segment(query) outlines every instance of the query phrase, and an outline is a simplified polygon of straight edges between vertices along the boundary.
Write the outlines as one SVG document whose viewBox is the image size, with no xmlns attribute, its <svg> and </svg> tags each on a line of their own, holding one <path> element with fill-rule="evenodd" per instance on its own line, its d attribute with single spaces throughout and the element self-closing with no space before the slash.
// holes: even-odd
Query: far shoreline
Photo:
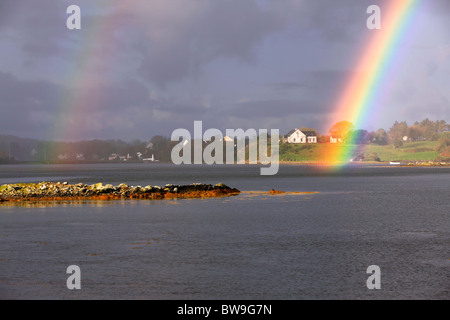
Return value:
<svg viewBox="0 0 450 320">
<path fill-rule="evenodd" d="M 330 166 L 366 165 L 385 165 L 393 167 L 445 167 L 450 166 L 450 162 L 444 161 L 421 160 L 413 161 L 355 161 L 341 162 L 312 160 L 298 161 L 289 161 L 284 160 L 276 162 L 271 162 L 283 165 L 323 166 L 321 167 Z M 120 165 L 131 164 L 142 164 L 150 166 L 161 165 L 176 165 L 171 162 L 161 162 L 147 163 L 140 161 L 125 161 L 123 162 L 113 161 L 51 161 L 47 162 L 39 161 L 16 161 L 12 162 L 6 162 L 0 163 L 0 166 L 15 165 L 74 165 L 97 164 L 116 164 Z M 234 165 L 267 165 L 259 162 L 255 164 L 250 163 L 247 162 L 243 164 L 234 163 Z M 218 165 L 230 166 L 230 164 L 222 163 L 224 164 L 213 164 Z M 181 164 L 184 165 L 193 165 L 191 164 Z M 207 164 L 204 163 L 200 165 Z"/>
<path fill-rule="evenodd" d="M 405 162 L 400 161 L 393 163 L 390 161 L 364 161 L 342 162 L 330 162 L 322 161 L 324 162 L 314 161 L 280 161 L 279 164 L 282 165 L 300 165 L 323 166 L 334 166 L 357 165 L 387 165 L 391 167 L 443 167 L 450 166 L 450 163 L 444 162 L 429 161 Z"/>
</svg>

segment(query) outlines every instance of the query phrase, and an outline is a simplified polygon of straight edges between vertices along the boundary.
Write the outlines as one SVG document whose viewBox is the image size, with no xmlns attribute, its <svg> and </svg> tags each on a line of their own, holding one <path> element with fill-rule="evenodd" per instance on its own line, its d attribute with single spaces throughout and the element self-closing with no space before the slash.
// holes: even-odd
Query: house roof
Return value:
<svg viewBox="0 0 450 320">
<path fill-rule="evenodd" d="M 293 134 L 296 130 L 297 129 L 294 129 L 290 131 L 283 137 L 287 138 Z"/>
<path fill-rule="evenodd" d="M 290 131 L 283 137 L 287 138 L 297 131 L 297 130 L 301 132 L 307 136 L 307 137 L 312 136 L 316 136 L 316 132 L 314 131 L 307 131 L 296 129 L 294 129 Z"/>
<path fill-rule="evenodd" d="M 301 130 L 301 132 L 303 132 L 307 137 L 310 136 L 316 136 L 316 133 L 313 131 L 305 131 Z"/>
</svg>

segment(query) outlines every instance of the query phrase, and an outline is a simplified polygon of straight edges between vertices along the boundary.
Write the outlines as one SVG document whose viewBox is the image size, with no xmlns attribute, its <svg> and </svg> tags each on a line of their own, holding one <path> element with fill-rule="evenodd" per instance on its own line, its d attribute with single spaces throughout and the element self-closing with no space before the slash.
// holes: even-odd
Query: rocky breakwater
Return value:
<svg viewBox="0 0 450 320">
<path fill-rule="evenodd" d="M 450 166 L 450 163 L 446 162 L 436 161 L 417 161 L 415 162 L 410 162 L 406 164 L 403 165 L 405 166 Z"/>
<path fill-rule="evenodd" d="M 40 183 L 29 183 L 9 184 L 0 186 L 0 201 L 47 201 L 58 200 L 56 201 L 89 199 L 100 200 L 129 199 L 158 199 L 191 198 L 214 197 L 234 195 L 241 193 L 238 189 L 231 188 L 221 183 L 215 185 L 207 184 L 177 185 L 168 184 L 163 187 L 155 186 L 129 186 L 123 183 L 116 186 L 109 184 L 104 185 L 101 183 L 91 185 L 81 184 L 68 184 L 67 182 L 59 183 L 42 182 Z"/>
</svg>

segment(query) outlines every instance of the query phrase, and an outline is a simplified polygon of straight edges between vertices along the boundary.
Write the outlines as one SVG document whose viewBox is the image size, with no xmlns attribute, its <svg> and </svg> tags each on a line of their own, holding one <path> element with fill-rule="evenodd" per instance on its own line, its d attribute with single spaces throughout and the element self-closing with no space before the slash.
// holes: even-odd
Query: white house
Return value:
<svg viewBox="0 0 450 320">
<path fill-rule="evenodd" d="M 341 143 L 343 142 L 343 138 L 340 136 L 330 136 L 330 143 L 339 143 L 337 142 Z"/>
<path fill-rule="evenodd" d="M 119 159 L 119 155 L 116 153 L 112 154 L 111 154 L 108 159 L 109 159 L 109 161 L 119 160 L 117 159 Z"/>
<path fill-rule="evenodd" d="M 284 142 L 293 143 L 317 143 L 317 136 L 315 132 L 313 131 L 304 131 L 297 129 L 293 129 L 295 130 L 291 130 L 288 134 L 284 136 Z"/>
</svg>

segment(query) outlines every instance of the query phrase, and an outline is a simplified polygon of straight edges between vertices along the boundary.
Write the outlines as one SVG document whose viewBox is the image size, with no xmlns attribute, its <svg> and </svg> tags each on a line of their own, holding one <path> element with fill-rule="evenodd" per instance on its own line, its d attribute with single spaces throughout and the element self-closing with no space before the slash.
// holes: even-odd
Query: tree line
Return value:
<svg viewBox="0 0 450 320">
<path fill-rule="evenodd" d="M 31 139 L 21 138 L 10 136 L 0 136 L 0 163 L 8 163 L 20 161 L 49 162 L 60 162 L 83 161 L 95 162 L 110 161 L 120 161 L 125 158 L 128 161 L 138 161 L 152 156 L 162 162 L 170 162 L 171 150 L 176 143 L 171 141 L 166 137 L 158 135 L 149 140 L 145 141 L 139 139 L 128 142 L 121 140 L 95 140 L 72 142 L 42 141 Z"/>
<path fill-rule="evenodd" d="M 164 136 L 157 135 L 146 141 L 136 140 L 128 142 L 120 140 L 96 140 L 73 142 L 63 142 L 41 141 L 8 136 L 0 136 L 0 163 L 7 163 L 17 161 L 32 161 L 41 162 L 82 160 L 83 161 L 121 161 L 121 158 L 126 157 L 128 161 L 139 161 L 144 158 L 153 157 L 161 162 L 171 162 L 171 153 L 173 148 L 178 142 Z M 330 142 L 330 137 L 342 137 L 342 143 L 387 145 L 391 144 L 394 148 L 398 148 L 406 142 L 413 141 L 439 141 L 438 152 L 450 159 L 450 125 L 443 120 L 432 121 L 427 119 L 408 125 L 405 121 L 401 122 L 395 121 L 393 125 L 387 130 L 381 128 L 375 131 L 370 131 L 362 129 L 355 129 L 353 123 L 346 121 L 338 122 L 331 127 L 328 133 L 322 135 L 315 129 L 302 127 L 301 130 L 312 131 L 316 132 L 319 144 Z"/>
<path fill-rule="evenodd" d="M 319 136 L 319 141 L 324 142 L 329 141 L 329 136 L 341 137 L 344 142 L 356 144 L 367 144 L 371 143 L 379 145 L 386 145 L 391 144 L 396 148 L 400 147 L 404 142 L 415 141 L 436 141 L 442 138 L 442 133 L 449 132 L 450 130 L 450 125 L 443 120 L 432 121 L 427 118 L 419 122 L 417 120 L 413 125 L 408 125 L 406 121 L 401 122 L 395 121 L 389 130 L 387 130 L 381 128 L 376 131 L 369 131 L 362 129 L 354 129 L 354 125 L 350 122 L 346 121 L 342 121 L 335 124 L 329 129 L 329 135 L 323 136 Z"/>
</svg>

